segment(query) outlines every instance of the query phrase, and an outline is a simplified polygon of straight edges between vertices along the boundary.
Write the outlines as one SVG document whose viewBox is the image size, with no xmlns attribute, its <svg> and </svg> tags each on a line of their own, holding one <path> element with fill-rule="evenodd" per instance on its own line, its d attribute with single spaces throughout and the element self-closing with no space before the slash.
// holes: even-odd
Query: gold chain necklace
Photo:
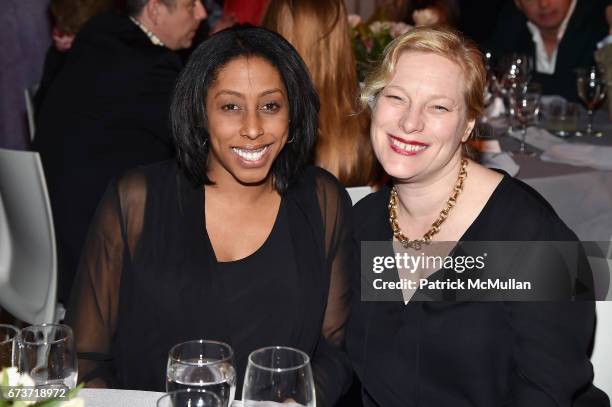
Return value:
<svg viewBox="0 0 612 407">
<path fill-rule="evenodd" d="M 445 206 L 440 213 L 438 217 L 433 223 L 431 229 L 425 233 L 421 239 L 417 239 L 411 240 L 403 234 L 399 226 L 397 218 L 397 210 L 398 194 L 395 185 L 391 190 L 388 208 L 389 208 L 389 221 L 393 232 L 393 236 L 406 248 L 411 248 L 415 250 L 420 250 L 422 246 L 429 244 L 433 236 L 439 232 L 441 226 L 446 220 L 451 209 L 455 206 L 457 199 L 463 188 L 464 181 L 467 176 L 466 170 L 468 163 L 467 159 L 462 159 L 459 174 L 452 194 L 447 201 Z"/>
</svg>

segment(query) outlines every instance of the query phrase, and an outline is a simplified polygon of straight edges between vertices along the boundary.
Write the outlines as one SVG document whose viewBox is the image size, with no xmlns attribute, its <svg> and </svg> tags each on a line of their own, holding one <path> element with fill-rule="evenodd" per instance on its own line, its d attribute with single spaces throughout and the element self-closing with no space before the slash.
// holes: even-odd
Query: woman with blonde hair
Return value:
<svg viewBox="0 0 612 407">
<path fill-rule="evenodd" d="M 380 274 L 354 272 L 351 315 L 347 330 L 346 346 L 362 385 L 365 407 L 446 406 L 569 406 L 591 385 L 593 371 L 588 355 L 594 320 L 594 307 L 588 263 L 575 234 L 565 225 L 545 199 L 527 185 L 504 172 L 488 169 L 469 159 L 462 148 L 471 137 L 476 121 L 482 113 L 486 73 L 479 50 L 457 33 L 443 28 L 418 27 L 399 37 L 386 48 L 379 68 L 366 79 L 361 99 L 372 107 L 371 141 L 376 155 L 393 182 L 358 202 L 354 208 L 356 252 L 362 266 Z M 369 242 L 384 244 L 386 270 L 372 269 L 369 256 L 375 248 Z M 512 278 L 530 285 L 510 287 L 478 285 L 497 276 L 497 284 Z M 424 264 L 438 257 L 441 248 L 445 263 L 426 271 Z M 407 272 L 401 256 L 423 261 Z M 472 254 L 472 266 L 462 270 L 459 266 L 468 265 L 467 254 Z"/>
<path fill-rule="evenodd" d="M 319 132 L 315 152 L 315 163 L 331 172 L 346 186 L 355 186 L 375 183 L 379 177 L 376 164 L 368 136 L 369 118 L 356 107 L 358 84 L 355 61 L 352 50 L 345 6 L 343 0 L 271 0 L 262 22 L 263 26 L 277 32 L 287 39 L 296 49 L 307 65 L 321 101 L 319 117 Z"/>
</svg>

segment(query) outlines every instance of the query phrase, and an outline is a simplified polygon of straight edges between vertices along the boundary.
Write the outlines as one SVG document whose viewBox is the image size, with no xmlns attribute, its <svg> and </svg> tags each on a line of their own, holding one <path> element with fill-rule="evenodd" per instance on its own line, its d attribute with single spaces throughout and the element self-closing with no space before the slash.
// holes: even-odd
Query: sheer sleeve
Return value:
<svg viewBox="0 0 612 407">
<path fill-rule="evenodd" d="M 350 386 L 353 375 L 349 360 L 343 349 L 345 326 L 348 314 L 350 291 L 348 276 L 351 270 L 352 250 L 351 203 L 346 191 L 333 177 L 326 174 L 317 178 L 317 191 L 325 232 L 325 251 L 327 266 L 331 270 L 329 290 L 321 337 L 313 358 L 313 371 L 315 378 L 317 401 L 318 406 L 332 406 Z"/>
<path fill-rule="evenodd" d="M 79 379 L 86 383 L 87 387 L 118 387 L 118 381 L 113 368 L 111 346 L 116 326 L 121 276 L 126 263 L 130 261 L 130 254 L 133 250 L 141 231 L 146 191 L 143 177 L 133 174 L 109 185 L 98 207 L 89 231 L 79 265 L 67 317 L 67 323 L 73 328 L 79 367 Z"/>
</svg>

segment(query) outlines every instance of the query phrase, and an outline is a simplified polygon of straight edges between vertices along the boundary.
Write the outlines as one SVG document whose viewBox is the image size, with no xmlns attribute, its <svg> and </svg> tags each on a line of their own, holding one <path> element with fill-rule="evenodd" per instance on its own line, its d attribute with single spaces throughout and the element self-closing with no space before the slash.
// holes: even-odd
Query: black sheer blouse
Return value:
<svg viewBox="0 0 612 407">
<path fill-rule="evenodd" d="M 225 341 L 234 347 L 240 379 L 249 352 L 261 346 L 284 345 L 299 348 L 311 356 L 316 385 L 317 405 L 331 407 L 350 382 L 351 370 L 344 353 L 340 351 L 348 309 L 348 274 L 351 258 L 350 201 L 343 188 L 331 175 L 315 167 L 308 168 L 283 197 L 277 220 L 267 241 L 252 255 L 237 262 L 218 263 L 205 229 L 203 188 L 191 186 L 174 162 L 164 162 L 132 171 L 110 185 L 98 209 L 87 239 L 72 297 L 68 320 L 75 332 L 80 375 L 90 386 L 165 391 L 165 370 L 168 351 L 174 344 L 191 339 L 204 338 Z M 239 397 L 242 384 L 240 380 L 236 391 Z"/>
</svg>

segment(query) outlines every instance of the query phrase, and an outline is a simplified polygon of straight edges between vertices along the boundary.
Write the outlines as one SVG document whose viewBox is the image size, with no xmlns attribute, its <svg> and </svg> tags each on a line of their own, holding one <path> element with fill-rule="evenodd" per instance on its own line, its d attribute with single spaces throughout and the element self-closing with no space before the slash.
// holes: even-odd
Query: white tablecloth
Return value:
<svg viewBox="0 0 612 407">
<path fill-rule="evenodd" d="M 85 400 L 85 407 L 155 407 L 158 399 L 164 395 L 164 393 L 142 391 L 128 390 L 102 389 L 81 389 L 78 395 Z"/>
<path fill-rule="evenodd" d="M 158 399 L 162 397 L 165 393 L 144 391 L 107 389 L 83 389 L 79 391 L 78 396 L 84 399 L 85 403 L 85 407 L 155 407 Z M 234 401 L 231 407 L 241 407 L 242 405 L 240 401 Z"/>
<path fill-rule="evenodd" d="M 526 157 L 518 155 L 513 157 L 520 168 L 517 177 L 529 184 L 547 199 L 558 214 L 582 241 L 610 241 L 612 237 L 612 171 L 559 163 L 545 162 L 536 157 Z M 609 148 L 612 144 L 612 125 L 606 116 L 607 112 L 598 112 L 596 118 L 597 128 L 606 130 L 603 138 L 588 137 L 561 139 L 554 136 L 541 129 L 530 129 L 526 142 L 540 151 L 545 150 L 555 143 L 562 144 L 580 143 Z M 504 151 L 514 151 L 518 146 L 518 142 L 515 138 L 501 135 L 495 128 L 489 127 L 485 133 L 496 136 Z"/>
<path fill-rule="evenodd" d="M 578 236 L 582 241 L 612 241 L 612 171 L 594 171 L 555 176 L 528 178 L 523 180 L 537 190 L 553 207 L 557 213 Z"/>
</svg>

